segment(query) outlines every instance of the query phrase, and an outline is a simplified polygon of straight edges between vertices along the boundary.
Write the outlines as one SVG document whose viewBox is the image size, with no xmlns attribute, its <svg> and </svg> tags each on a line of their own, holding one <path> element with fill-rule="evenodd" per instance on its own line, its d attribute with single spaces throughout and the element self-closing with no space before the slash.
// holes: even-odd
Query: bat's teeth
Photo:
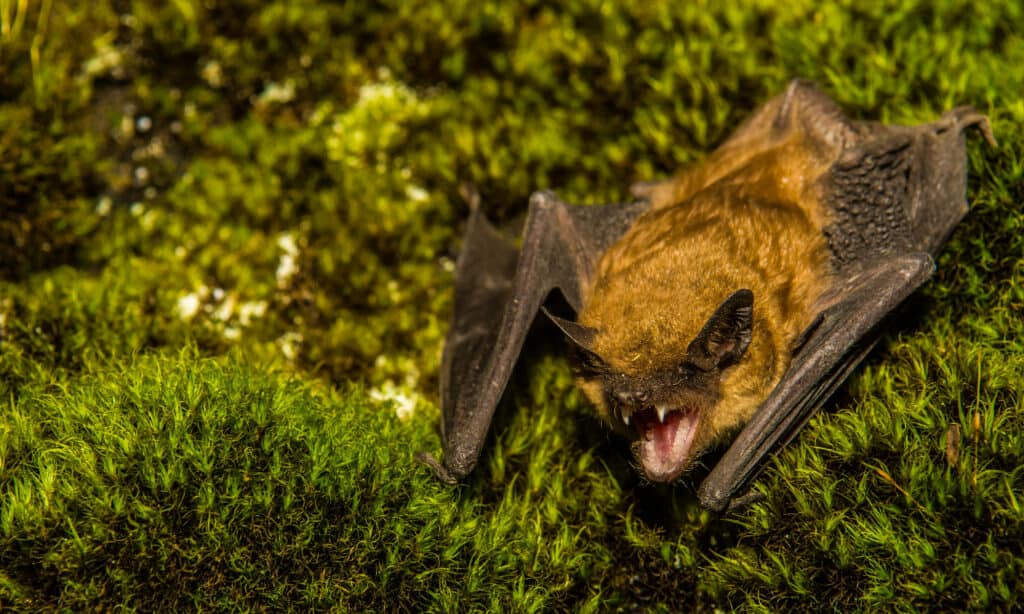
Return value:
<svg viewBox="0 0 1024 614">
<path fill-rule="evenodd" d="M 656 408 L 658 417 L 660 422 L 663 423 L 668 412 L 667 408 L 664 406 L 657 406 Z"/>
<path fill-rule="evenodd" d="M 622 419 L 626 427 L 630 426 L 631 419 L 631 415 L 628 413 L 623 413 L 622 415 Z"/>
</svg>

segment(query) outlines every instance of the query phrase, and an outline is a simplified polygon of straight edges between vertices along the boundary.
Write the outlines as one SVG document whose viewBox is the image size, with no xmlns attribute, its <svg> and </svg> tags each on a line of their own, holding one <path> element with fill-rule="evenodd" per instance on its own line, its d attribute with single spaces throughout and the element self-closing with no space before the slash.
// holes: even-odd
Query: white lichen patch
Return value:
<svg viewBox="0 0 1024 614">
<path fill-rule="evenodd" d="M 254 320 L 262 318 L 266 313 L 268 306 L 267 301 L 251 301 L 247 302 L 243 302 L 238 305 L 237 315 L 239 324 L 245 327 L 249 327 Z"/>
<path fill-rule="evenodd" d="M 406 194 L 408 198 L 414 202 L 420 203 L 425 202 L 429 199 L 429 193 L 421 187 L 413 185 L 411 185 L 406 188 Z"/>
<path fill-rule="evenodd" d="M 166 148 L 163 140 L 158 136 L 151 138 L 147 144 L 138 147 L 133 150 L 131 156 L 133 161 L 141 161 L 149 159 L 158 159 L 163 158 L 166 154 Z"/>
<path fill-rule="evenodd" d="M 204 285 L 199 288 L 195 291 L 180 297 L 177 302 L 176 309 L 179 316 L 184 320 L 191 320 L 200 310 L 206 297 L 209 293 L 209 289 Z"/>
<path fill-rule="evenodd" d="M 409 356 L 401 356 L 379 355 L 374 362 L 374 370 L 393 381 L 400 377 L 404 386 L 413 389 L 417 387 L 420 377 L 420 373 L 415 359 Z"/>
<path fill-rule="evenodd" d="M 97 53 L 82 64 L 82 71 L 85 77 L 90 78 L 108 74 L 117 78 L 123 78 L 125 57 L 120 49 L 112 45 L 109 37 L 102 37 L 93 42 Z"/>
<path fill-rule="evenodd" d="M 277 344 L 285 358 L 290 361 L 294 361 L 296 359 L 303 340 L 301 333 L 295 331 L 286 333 L 277 339 Z"/>
<path fill-rule="evenodd" d="M 416 407 L 421 399 L 420 395 L 409 387 L 396 385 L 394 381 L 388 379 L 380 386 L 369 391 L 370 398 L 378 402 L 388 402 L 393 404 L 396 415 L 400 420 L 408 420 L 415 412 Z"/>
<path fill-rule="evenodd" d="M 259 104 L 271 104 L 275 103 L 280 104 L 286 103 L 292 101 L 295 97 L 295 82 L 291 79 L 287 79 L 284 84 L 273 82 L 268 83 L 264 89 L 257 97 L 256 102 Z"/>
<path fill-rule="evenodd" d="M 218 326 L 223 336 L 232 341 L 240 338 L 244 328 L 248 327 L 266 314 L 269 304 L 265 301 L 241 301 L 237 293 L 218 287 L 213 288 L 203 285 L 194 291 L 178 299 L 176 309 L 179 316 L 185 320 L 191 320 L 201 312 L 207 314 L 210 322 Z"/>
<path fill-rule="evenodd" d="M 391 156 L 389 150 L 407 136 L 407 123 L 424 118 L 429 114 L 430 105 L 406 84 L 391 80 L 390 71 L 382 70 L 377 74 L 381 81 L 360 86 L 356 101 L 346 110 L 334 116 L 330 132 L 325 142 L 329 158 L 351 167 L 362 167 L 369 161 L 376 160 L 378 168 L 391 169 Z"/>
<path fill-rule="evenodd" d="M 236 295 L 233 293 L 226 294 L 226 296 L 214 310 L 211 315 L 212 318 L 221 322 L 229 322 L 234 314 L 237 301 Z"/>
<path fill-rule="evenodd" d="M 298 259 L 299 255 L 299 250 L 293 234 L 282 234 L 277 241 L 277 245 L 283 252 L 279 261 L 275 274 L 277 284 L 279 288 L 286 288 L 292 279 L 299 271 Z"/>
</svg>

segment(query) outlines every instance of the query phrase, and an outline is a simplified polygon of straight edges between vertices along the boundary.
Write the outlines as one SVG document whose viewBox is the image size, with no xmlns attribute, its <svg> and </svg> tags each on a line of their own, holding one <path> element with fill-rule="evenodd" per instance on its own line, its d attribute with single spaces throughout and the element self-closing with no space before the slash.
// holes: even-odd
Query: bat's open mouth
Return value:
<svg viewBox="0 0 1024 614">
<path fill-rule="evenodd" d="M 693 408 L 657 412 L 653 407 L 636 413 L 632 417 L 640 440 L 635 444 L 638 458 L 648 479 L 659 482 L 666 482 L 675 479 L 687 468 L 690 458 L 690 453 L 699 422 L 699 412 Z"/>
</svg>

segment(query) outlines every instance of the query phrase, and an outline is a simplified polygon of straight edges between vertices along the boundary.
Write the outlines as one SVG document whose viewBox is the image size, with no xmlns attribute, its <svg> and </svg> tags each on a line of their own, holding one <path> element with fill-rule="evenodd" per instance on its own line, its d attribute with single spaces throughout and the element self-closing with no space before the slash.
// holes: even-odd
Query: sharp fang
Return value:
<svg viewBox="0 0 1024 614">
<path fill-rule="evenodd" d="M 660 423 L 664 423 L 668 410 L 663 406 L 659 406 L 656 408 Z"/>
<path fill-rule="evenodd" d="M 621 418 L 627 428 L 630 424 L 631 420 L 631 414 L 627 411 L 622 411 L 621 414 Z"/>
</svg>

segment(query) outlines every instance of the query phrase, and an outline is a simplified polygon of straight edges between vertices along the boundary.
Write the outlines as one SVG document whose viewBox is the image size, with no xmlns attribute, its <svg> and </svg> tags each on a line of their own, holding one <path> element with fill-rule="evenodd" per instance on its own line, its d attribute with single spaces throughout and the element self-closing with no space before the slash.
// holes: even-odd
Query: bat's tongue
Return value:
<svg viewBox="0 0 1024 614">
<path fill-rule="evenodd" d="M 648 478 L 654 481 L 669 481 L 678 476 L 686 467 L 689 458 L 689 454 L 697 428 L 699 415 L 697 411 L 685 411 L 677 410 L 668 412 L 662 422 L 653 411 L 645 412 L 637 416 L 637 425 L 640 436 L 640 461 Z"/>
</svg>

